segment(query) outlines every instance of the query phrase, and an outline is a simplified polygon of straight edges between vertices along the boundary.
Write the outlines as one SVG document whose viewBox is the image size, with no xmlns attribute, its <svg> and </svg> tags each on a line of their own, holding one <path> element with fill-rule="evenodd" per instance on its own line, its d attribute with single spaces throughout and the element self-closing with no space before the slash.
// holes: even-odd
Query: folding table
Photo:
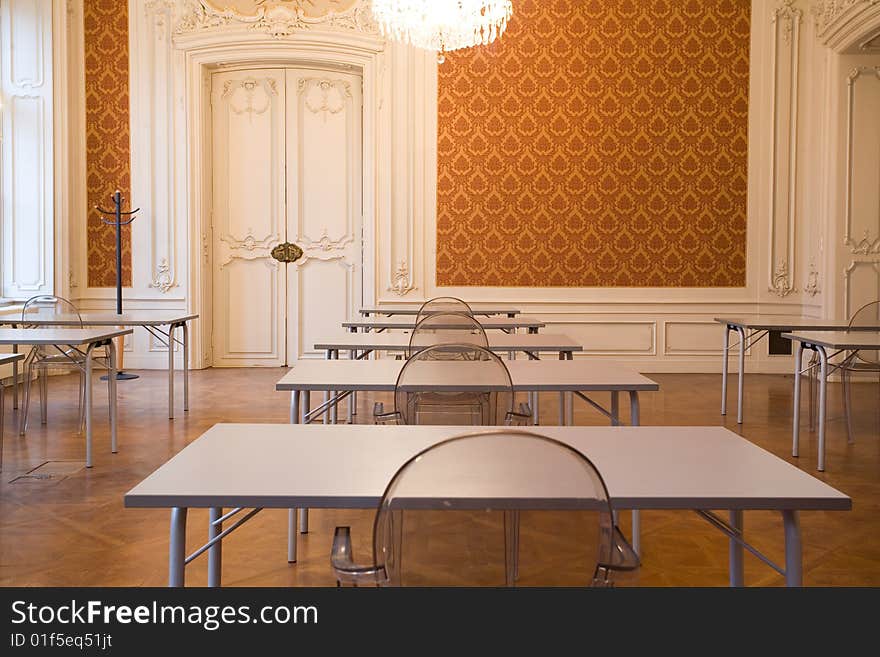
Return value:
<svg viewBox="0 0 880 657">
<path fill-rule="evenodd" d="M 803 350 L 807 349 L 817 352 L 819 359 L 819 390 L 818 467 L 819 471 L 825 471 L 825 434 L 827 377 L 839 366 L 832 366 L 829 372 L 829 358 L 844 352 L 849 352 L 846 358 L 848 362 L 861 350 L 880 350 L 880 331 L 864 330 L 860 329 L 848 331 L 801 331 L 782 333 L 784 337 L 796 342 L 794 366 L 793 437 L 792 456 L 799 456 L 799 424 L 801 360 Z M 827 350 L 835 352 L 829 356 Z"/>
<path fill-rule="evenodd" d="M 464 427 L 355 425 L 217 424 L 128 492 L 123 499 L 127 508 L 170 508 L 169 586 L 184 586 L 186 565 L 203 553 L 208 552 L 208 581 L 211 586 L 221 585 L 222 541 L 262 509 L 301 507 L 375 510 L 390 479 L 405 462 L 424 449 L 445 439 L 470 432 Z M 728 537 L 729 582 L 733 586 L 743 586 L 743 558 L 746 549 L 784 576 L 787 586 L 802 586 L 802 543 L 799 514 L 803 511 L 850 511 L 851 498 L 723 427 L 683 427 L 542 427 L 539 433 L 567 443 L 588 457 L 602 474 L 614 508 L 694 510 Z M 749 510 L 777 510 L 782 517 L 785 548 L 785 565 L 777 565 L 746 541 L 742 515 Z M 207 544 L 186 556 L 187 512 L 189 508 L 210 508 Z M 462 494 L 488 496 L 487 491 L 469 490 Z M 711 510 L 727 510 L 727 521 Z"/>
<path fill-rule="evenodd" d="M 111 445 L 111 452 L 117 453 L 116 364 L 116 350 L 112 339 L 132 333 L 134 329 L 80 328 L 50 328 L 0 329 L 0 345 L 53 346 L 63 353 L 65 347 L 79 350 L 84 360 L 85 384 L 86 463 L 86 467 L 92 467 L 92 384 L 93 350 L 99 347 L 107 347 L 109 376 L 108 381 Z"/>
<path fill-rule="evenodd" d="M 630 422 L 634 427 L 640 424 L 639 391 L 659 391 L 659 385 L 623 364 L 607 361 L 576 362 L 569 360 L 506 361 L 515 392 L 529 392 L 534 424 L 539 424 L 538 392 L 560 392 L 559 425 L 573 425 L 573 397 L 577 396 L 610 419 L 612 426 L 620 425 L 619 394 L 626 391 L 630 398 Z M 337 422 L 336 406 L 344 397 L 356 391 L 394 391 L 398 375 L 405 362 L 387 359 L 374 361 L 354 360 L 298 360 L 276 385 L 276 391 L 291 391 L 290 423 L 307 423 L 322 413 L 326 422 Z M 420 379 L 408 385 L 424 385 L 426 390 L 441 391 L 445 389 L 460 392 L 470 388 L 481 391 L 491 390 L 484 382 L 487 362 L 423 362 L 419 370 Z M 640 549 L 640 520 L 638 511 L 633 511 L 633 545 L 637 553 Z M 310 410 L 310 394 L 313 390 L 329 393 L 320 407 Z M 587 395 L 592 392 L 609 392 L 611 397 L 609 410 Z M 296 559 L 296 537 L 292 530 L 288 549 L 290 562 Z M 307 509 L 300 509 L 300 532 L 308 532 Z M 295 511 L 291 508 L 289 523 L 293 528 Z M 350 404 L 349 422 L 353 421 Z"/>
<path fill-rule="evenodd" d="M 3 459 L 3 448 L 5 420 L 5 387 L 0 382 L 0 471 L 2 471 Z M 12 364 L 17 367 L 17 362 L 25 359 L 25 354 L 17 353 L 5 353 L 0 355 L 0 366 L 8 364 Z"/>
<path fill-rule="evenodd" d="M 417 318 L 413 316 L 404 316 L 400 317 L 368 318 L 343 322 L 342 326 L 353 332 L 362 331 L 362 332 L 392 330 L 411 330 L 415 327 Z M 537 318 L 525 316 L 515 317 L 481 317 L 475 318 L 485 330 L 491 330 L 498 329 L 507 332 L 514 332 L 518 329 L 526 329 L 528 333 L 538 333 L 539 329 L 545 327 L 546 323 Z M 442 328 L 442 326 L 434 324 L 431 329 Z"/>
<path fill-rule="evenodd" d="M 101 326 L 142 327 L 168 348 L 169 419 L 174 417 L 174 344 L 181 344 L 183 358 L 184 411 L 188 411 L 188 322 L 198 318 L 198 314 L 161 311 L 133 311 L 120 315 L 104 312 L 84 312 L 77 316 L 72 314 L 52 317 L 36 317 L 24 319 L 10 316 L 0 317 L 0 326 L 8 325 L 14 328 L 20 325 L 33 326 L 81 326 Z M 18 389 L 14 386 L 13 395 L 13 407 L 18 408 Z M 176 328 L 181 328 L 182 339 L 178 340 L 176 336 Z M 18 381 L 17 366 L 14 366 L 14 380 Z"/>
<path fill-rule="evenodd" d="M 417 315 L 421 309 L 421 305 L 407 305 L 402 306 L 383 306 L 364 307 L 359 310 L 360 314 L 367 317 L 377 315 L 391 316 L 400 315 Z M 498 305 L 469 304 L 472 314 L 477 316 L 505 315 L 508 317 L 514 317 L 522 312 L 517 307 Z"/>
<path fill-rule="evenodd" d="M 724 325 L 724 333 L 722 357 L 722 385 L 721 414 L 726 416 L 727 404 L 727 389 L 729 342 L 729 332 L 737 332 L 740 341 L 732 346 L 739 346 L 738 361 L 737 423 L 743 424 L 743 397 L 745 352 L 771 332 L 785 332 L 805 330 L 838 330 L 846 328 L 846 322 L 812 319 L 799 316 L 769 315 L 748 315 L 734 318 L 728 317 L 716 317 L 715 321 Z M 879 330 L 880 326 L 870 327 Z"/>
</svg>

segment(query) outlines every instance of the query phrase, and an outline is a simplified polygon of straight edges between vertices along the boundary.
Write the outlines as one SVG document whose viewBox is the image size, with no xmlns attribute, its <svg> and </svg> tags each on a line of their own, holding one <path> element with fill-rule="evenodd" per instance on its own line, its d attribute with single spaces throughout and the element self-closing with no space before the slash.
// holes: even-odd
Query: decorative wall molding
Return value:
<svg viewBox="0 0 880 657">
<path fill-rule="evenodd" d="M 784 259 L 779 261 L 773 271 L 771 279 L 771 286 L 769 290 L 778 296 L 783 298 L 795 291 L 792 280 L 792 276 L 789 270 L 787 262 Z"/>
<path fill-rule="evenodd" d="M 221 96 L 224 99 L 229 99 L 229 108 L 236 114 L 261 115 L 271 107 L 272 98 L 278 95 L 275 80 L 271 78 L 258 79 L 250 77 L 239 80 L 230 80 L 225 83 Z M 245 96 L 245 104 L 241 107 L 236 107 L 231 96 L 239 89 L 243 89 Z M 258 105 L 254 105 L 255 93 L 258 87 L 264 91 L 266 101 Z"/>
<path fill-rule="evenodd" d="M 351 100 L 352 96 L 350 84 L 343 80 L 336 80 L 325 78 L 303 78 L 298 81 L 298 94 L 304 97 L 304 107 L 314 114 L 323 114 L 325 122 L 328 114 L 337 114 L 346 108 L 346 99 Z M 336 103 L 331 100 L 331 93 L 334 89 L 337 93 Z M 314 103 L 313 95 L 318 95 L 319 103 Z M 315 90 L 316 94 L 311 94 Z"/>
<path fill-rule="evenodd" d="M 170 266 L 166 258 L 161 258 L 156 268 L 156 276 L 150 284 L 150 287 L 159 289 L 163 294 L 167 294 L 169 290 L 178 285 L 174 281 L 170 271 Z"/>
<path fill-rule="evenodd" d="M 132 250 L 133 293 L 148 298 L 181 299 L 170 294 L 185 287 L 186 262 L 181 262 L 178 245 L 185 240 L 187 209 L 185 196 L 176 192 L 174 161 L 178 153 L 186 148 L 184 125 L 173 121 L 174 112 L 182 103 L 182 84 L 171 40 L 174 14 L 177 4 L 171 0 L 142 0 L 132 5 L 129 38 L 130 65 L 131 69 L 130 100 L 132 167 L 132 201 L 142 208 L 132 227 L 132 243 L 141 246 Z M 149 130 L 140 130 L 135 126 L 149 126 Z"/>
<path fill-rule="evenodd" d="M 221 252 L 215 254 L 219 267 L 223 267 L 234 259 L 254 260 L 259 259 L 271 259 L 270 251 L 274 246 L 282 241 L 277 233 L 272 233 L 258 240 L 254 235 L 253 228 L 248 227 L 246 236 L 240 240 L 234 238 L 227 234 L 221 234 L 217 237 Z M 204 263 L 208 263 L 206 254 Z M 203 248 L 208 249 L 207 244 Z"/>
<path fill-rule="evenodd" d="M 391 277 L 391 282 L 386 291 L 390 291 L 401 297 L 405 296 L 416 288 L 413 286 L 407 262 L 406 260 L 400 260 L 394 270 Z"/>
<path fill-rule="evenodd" d="M 769 232 L 769 263 L 770 283 L 768 291 L 783 298 L 795 291 L 793 276 L 795 264 L 795 241 L 797 198 L 798 98 L 799 76 L 799 37 L 802 14 L 801 10 L 793 6 L 793 0 L 785 0 L 772 12 L 773 36 L 771 54 L 773 85 L 771 101 L 772 107 L 773 135 L 771 141 L 771 177 Z"/>
<path fill-rule="evenodd" d="M 880 52 L 880 32 L 859 44 L 859 51 L 866 54 L 871 54 Z"/>
<path fill-rule="evenodd" d="M 311 259 L 315 259 L 323 261 L 327 261 L 346 258 L 349 255 L 346 249 L 354 243 L 354 236 L 349 233 L 335 240 L 331 239 L 328 234 L 328 229 L 325 227 L 320 238 L 316 240 L 303 241 L 300 245 L 303 250 L 303 256 L 293 264 L 298 267 L 303 265 Z"/>
<path fill-rule="evenodd" d="M 880 260 L 852 260 L 843 272 L 844 280 L 844 308 L 845 318 L 849 318 L 855 310 L 866 302 L 880 298 Z M 864 268 L 871 269 L 873 281 L 873 289 L 859 288 L 862 298 L 854 303 L 855 291 L 853 281 L 854 274 Z"/>
<path fill-rule="evenodd" d="M 861 38 L 872 25 L 880 26 L 880 0 L 814 0 L 811 9 L 815 22 L 817 37 L 826 45 L 838 51 L 842 51 L 859 44 L 853 42 Z"/>
<path fill-rule="evenodd" d="M 804 286 L 804 292 L 810 296 L 814 297 L 821 292 L 820 281 L 820 276 L 815 264 L 814 260 L 811 259 L 806 280 Z"/>
<path fill-rule="evenodd" d="M 864 227 L 860 234 L 856 234 L 853 225 L 853 204 L 855 168 L 855 84 L 864 76 L 871 76 L 880 82 L 880 65 L 871 67 L 855 67 L 846 78 L 847 90 L 846 119 L 845 195 L 844 245 L 849 247 L 851 254 L 865 255 L 873 253 L 880 253 L 880 215 L 876 219 L 876 223 L 870 227 Z"/>
<path fill-rule="evenodd" d="M 653 357 L 658 354 L 657 343 L 658 331 L 657 322 L 652 320 L 629 320 L 621 319 L 601 320 L 583 319 L 573 320 L 565 316 L 555 317 L 551 316 L 545 319 L 548 323 L 547 333 L 564 333 L 585 346 L 582 354 L 611 357 Z"/>
<path fill-rule="evenodd" d="M 132 112 L 132 125 L 150 123 L 155 140 L 142 133 L 132 147 L 137 180 L 143 184 L 156 180 L 155 203 L 165 198 L 174 200 L 169 214 L 176 231 L 176 244 L 189 244 L 188 253 L 163 250 L 183 303 L 203 316 L 192 336 L 194 368 L 212 364 L 205 356 L 211 354 L 212 270 L 222 262 L 223 253 L 211 253 L 211 238 L 210 93 L 209 72 L 221 65 L 233 68 L 307 66 L 329 72 L 326 77 L 333 80 L 333 72 L 352 71 L 363 78 L 363 110 L 357 113 L 363 127 L 362 207 L 357 208 L 363 216 L 364 303 L 375 303 L 377 291 L 374 279 L 380 241 L 377 228 L 395 211 L 391 203 L 392 189 L 413 174 L 392 159 L 391 143 L 413 151 L 405 136 L 411 124 L 424 121 L 418 117 L 392 124 L 391 106 L 409 103 L 410 85 L 392 87 L 389 77 L 378 77 L 387 56 L 398 48 L 375 36 L 350 29 L 325 29 L 327 21 L 286 38 L 274 38 L 271 33 L 233 21 L 186 33 L 175 33 L 176 19 L 168 19 L 172 10 L 166 2 L 147 5 L 146 0 L 133 0 L 133 35 Z M 308 255 L 315 259 L 335 259 L 322 235 L 316 234 L 300 240 L 289 234 L 290 241 L 316 245 Z M 138 280 L 155 281 L 155 267 Z M 328 238 L 332 243 L 340 239 L 335 229 Z M 157 28 L 160 21 L 164 26 L 162 34 Z M 172 146 L 164 149 L 159 139 Z M 161 291 L 151 290 L 161 299 Z"/>
<path fill-rule="evenodd" d="M 339 12 L 331 10 L 320 16 L 308 16 L 300 2 L 256 6 L 253 13 L 241 13 L 233 8 L 219 8 L 213 0 L 183 0 L 177 3 L 174 32 L 179 35 L 208 30 L 244 28 L 264 33 L 275 39 L 282 39 L 302 30 L 349 30 L 378 35 L 378 30 L 367 2 L 358 2 L 349 8 Z M 161 9 L 168 5 L 168 0 L 160 0 L 155 4 Z"/>
</svg>

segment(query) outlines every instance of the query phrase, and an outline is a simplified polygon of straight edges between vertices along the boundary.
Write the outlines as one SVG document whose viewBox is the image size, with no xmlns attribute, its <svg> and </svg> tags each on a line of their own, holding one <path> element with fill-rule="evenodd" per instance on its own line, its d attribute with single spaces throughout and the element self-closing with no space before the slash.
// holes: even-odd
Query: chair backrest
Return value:
<svg viewBox="0 0 880 657">
<path fill-rule="evenodd" d="M 469 305 L 463 300 L 453 297 L 438 297 L 429 300 L 423 303 L 418 312 L 416 318 L 416 323 L 428 315 L 439 313 L 461 313 L 473 317 L 473 312 Z"/>
<path fill-rule="evenodd" d="M 398 376 L 394 395 L 395 409 L 400 423 L 411 425 L 437 425 L 500 426 L 511 424 L 515 400 L 510 374 L 502 360 L 496 355 L 483 347 L 471 344 L 444 344 L 429 347 L 418 352 L 405 362 Z"/>
<path fill-rule="evenodd" d="M 867 303 L 855 311 L 850 318 L 848 325 L 851 328 L 880 327 L 880 300 Z M 880 366 L 880 351 L 876 350 L 860 350 L 855 358 L 871 365 Z"/>
<path fill-rule="evenodd" d="M 535 433 L 504 430 L 465 434 L 428 447 L 405 463 L 392 478 L 385 491 L 374 520 L 374 562 L 388 585 L 514 585 L 565 585 L 608 585 L 610 572 L 637 568 L 639 559 L 614 525 L 607 488 L 597 468 L 587 457 L 566 444 Z"/>
<path fill-rule="evenodd" d="M 407 358 L 428 347 L 445 344 L 472 344 L 488 349 L 488 340 L 485 330 L 479 322 L 472 316 L 461 313 L 447 313 L 430 314 L 418 321 L 411 333 Z M 443 352 L 436 352 L 435 357 L 444 358 Z M 454 357 L 453 353 L 449 352 L 446 357 Z"/>
<path fill-rule="evenodd" d="M 74 326 L 83 327 L 83 321 L 80 313 L 75 304 L 65 298 L 52 295 L 38 295 L 30 298 L 26 301 L 22 309 L 22 324 L 28 324 L 29 320 L 55 320 L 66 324 L 72 322 Z"/>
</svg>

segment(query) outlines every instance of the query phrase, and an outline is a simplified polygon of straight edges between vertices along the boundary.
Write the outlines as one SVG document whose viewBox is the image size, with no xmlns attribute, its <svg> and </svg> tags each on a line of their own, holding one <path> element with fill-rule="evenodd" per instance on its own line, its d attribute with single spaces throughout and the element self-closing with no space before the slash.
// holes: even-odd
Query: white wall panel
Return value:
<svg viewBox="0 0 880 657">
<path fill-rule="evenodd" d="M 584 346 L 584 353 L 600 355 L 652 356 L 656 355 L 656 323 L 652 321 L 555 321 L 552 316 L 547 318 L 548 324 L 544 331 L 550 333 L 563 333 L 575 339 Z"/>
<path fill-rule="evenodd" d="M 722 340 L 723 330 L 721 324 L 716 322 L 696 321 L 666 321 L 664 325 L 664 355 L 697 355 L 716 354 L 720 357 L 722 350 Z"/>
<path fill-rule="evenodd" d="M 2 182 L 2 296 L 23 298 L 54 290 L 54 194 L 52 48 L 52 4 L 43 0 L 9 0 L 0 4 L 0 83 L 2 90 Z"/>
<path fill-rule="evenodd" d="M 330 336 L 337 336 L 342 332 L 341 323 L 350 317 L 350 306 L 352 299 L 352 271 L 342 260 L 319 261 L 313 260 L 295 273 L 291 266 L 291 285 L 296 285 L 296 307 L 289 312 L 289 320 L 297 322 L 297 343 L 288 358 L 289 362 L 296 358 L 324 357 L 323 352 L 318 352 L 313 348 L 315 343 Z"/>
</svg>

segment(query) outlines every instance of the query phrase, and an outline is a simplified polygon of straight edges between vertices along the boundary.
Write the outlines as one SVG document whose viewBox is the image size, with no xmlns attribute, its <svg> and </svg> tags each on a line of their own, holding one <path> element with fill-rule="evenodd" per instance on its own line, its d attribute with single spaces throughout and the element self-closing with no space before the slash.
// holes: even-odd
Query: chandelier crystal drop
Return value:
<svg viewBox="0 0 880 657">
<path fill-rule="evenodd" d="M 437 52 L 441 63 L 446 52 L 479 45 L 488 45 L 503 33 L 512 14 L 512 0 L 372 0 L 372 12 L 384 37 L 420 48 Z"/>
</svg>

